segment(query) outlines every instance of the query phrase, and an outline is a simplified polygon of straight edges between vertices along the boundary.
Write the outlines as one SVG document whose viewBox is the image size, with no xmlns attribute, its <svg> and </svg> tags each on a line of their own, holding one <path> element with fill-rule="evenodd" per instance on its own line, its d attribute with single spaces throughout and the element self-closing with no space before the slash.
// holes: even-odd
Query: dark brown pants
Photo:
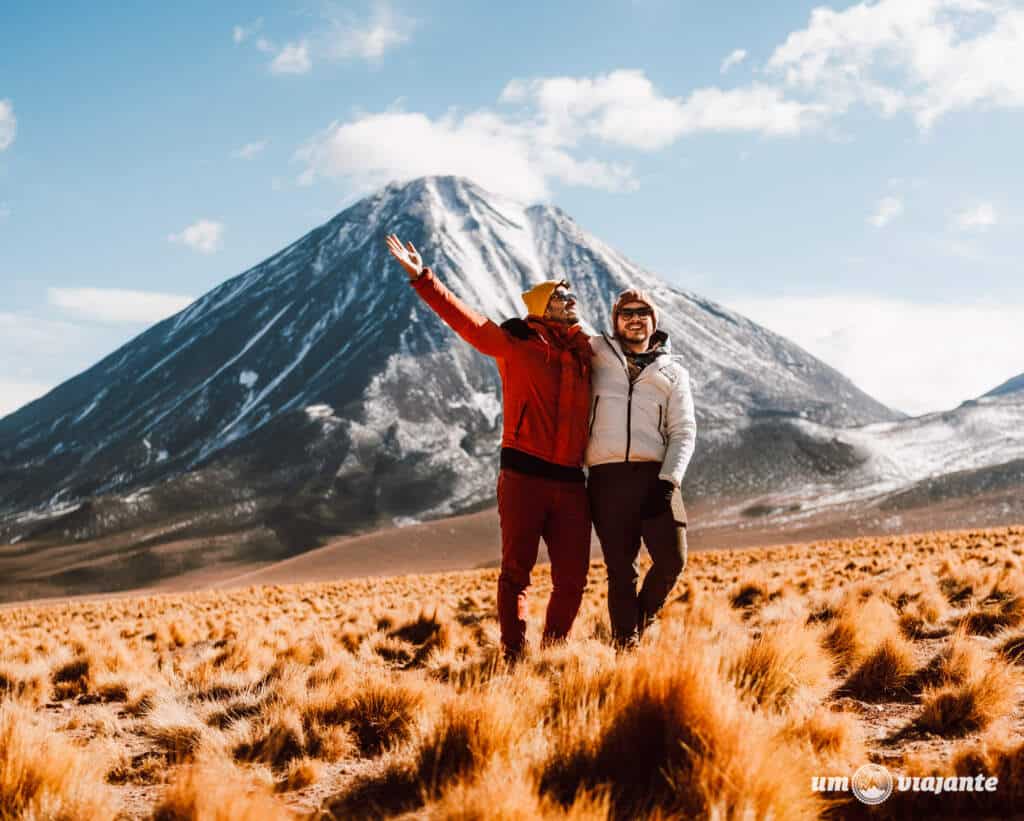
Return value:
<svg viewBox="0 0 1024 821">
<path fill-rule="evenodd" d="M 558 481 L 503 469 L 499 472 L 497 492 L 502 541 L 502 558 L 498 586 L 498 612 L 502 643 L 506 656 L 516 657 L 524 651 L 526 636 L 526 594 L 532 570 L 537 560 L 540 538 L 544 539 L 550 559 L 553 588 L 548 604 L 543 635 L 544 642 L 563 639 L 567 636 L 580 607 L 589 567 L 591 525 L 586 488 L 583 482 Z"/>
<path fill-rule="evenodd" d="M 671 504 L 658 502 L 660 462 L 630 462 L 596 465 L 589 470 L 588 492 L 594 525 L 602 547 L 608 574 L 608 608 L 614 642 L 621 646 L 635 643 L 643 629 L 659 612 L 686 563 L 686 515 L 679 489 L 672 494 Z M 638 593 L 637 586 L 639 577 L 637 562 L 642 539 L 653 562 Z"/>
</svg>

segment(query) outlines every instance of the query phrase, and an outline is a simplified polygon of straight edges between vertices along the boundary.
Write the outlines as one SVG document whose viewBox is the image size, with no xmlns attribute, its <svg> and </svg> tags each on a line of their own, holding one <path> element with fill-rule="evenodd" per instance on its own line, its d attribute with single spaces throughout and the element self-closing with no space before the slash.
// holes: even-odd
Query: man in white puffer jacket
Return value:
<svg viewBox="0 0 1024 821">
<path fill-rule="evenodd" d="M 679 488 L 695 446 L 696 424 L 689 375 L 680 358 L 670 355 L 667 335 L 657 330 L 657 308 L 647 293 L 632 288 L 619 294 L 612 311 L 613 335 L 592 336 L 593 359 L 590 434 L 584 462 L 589 467 L 588 488 L 593 522 L 604 553 L 608 577 L 608 604 L 613 638 L 618 646 L 630 647 L 659 612 L 686 562 L 686 515 Z M 653 562 L 638 593 L 637 559 L 642 539 Z"/>
</svg>

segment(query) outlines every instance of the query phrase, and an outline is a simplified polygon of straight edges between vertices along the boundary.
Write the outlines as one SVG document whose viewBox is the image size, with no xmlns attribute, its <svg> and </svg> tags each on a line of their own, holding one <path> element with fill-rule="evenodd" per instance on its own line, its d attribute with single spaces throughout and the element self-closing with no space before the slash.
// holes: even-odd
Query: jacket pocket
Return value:
<svg viewBox="0 0 1024 821">
<path fill-rule="evenodd" d="M 519 415 L 514 431 L 513 437 L 518 438 L 520 431 L 524 421 L 527 408 L 527 403 L 524 402 Z"/>
<path fill-rule="evenodd" d="M 598 404 L 600 400 L 600 396 L 595 396 L 593 404 L 591 414 L 590 422 L 588 428 L 588 435 L 592 434 L 596 417 L 597 412 Z"/>
<path fill-rule="evenodd" d="M 664 426 L 665 418 L 665 412 L 663 407 L 659 402 L 658 409 L 658 431 L 662 441 L 662 443 L 667 445 L 668 441 Z"/>
</svg>

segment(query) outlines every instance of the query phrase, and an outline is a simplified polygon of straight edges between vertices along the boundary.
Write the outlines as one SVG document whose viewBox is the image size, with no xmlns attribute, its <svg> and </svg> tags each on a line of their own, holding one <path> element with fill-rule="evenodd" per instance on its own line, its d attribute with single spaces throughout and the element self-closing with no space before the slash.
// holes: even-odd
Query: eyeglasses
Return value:
<svg viewBox="0 0 1024 821">
<path fill-rule="evenodd" d="M 554 291 L 550 297 L 550 301 L 555 301 L 565 303 L 578 301 L 576 293 L 570 292 L 562 292 Z"/>
<path fill-rule="evenodd" d="M 634 318 L 645 318 L 654 316 L 651 308 L 647 307 L 640 307 L 638 308 L 623 308 L 619 310 L 618 315 L 620 318 L 628 320 Z"/>
</svg>

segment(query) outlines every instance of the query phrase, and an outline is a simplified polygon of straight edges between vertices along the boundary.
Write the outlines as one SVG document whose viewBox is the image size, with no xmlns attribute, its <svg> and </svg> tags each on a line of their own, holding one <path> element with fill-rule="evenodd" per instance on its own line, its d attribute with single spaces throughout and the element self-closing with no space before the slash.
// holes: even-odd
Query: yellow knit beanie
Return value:
<svg viewBox="0 0 1024 821">
<path fill-rule="evenodd" d="M 543 317 L 551 296 L 555 289 L 560 286 L 569 287 L 567 282 L 563 280 L 549 280 L 540 283 L 522 293 L 522 298 L 527 307 L 528 315 Z"/>
</svg>

